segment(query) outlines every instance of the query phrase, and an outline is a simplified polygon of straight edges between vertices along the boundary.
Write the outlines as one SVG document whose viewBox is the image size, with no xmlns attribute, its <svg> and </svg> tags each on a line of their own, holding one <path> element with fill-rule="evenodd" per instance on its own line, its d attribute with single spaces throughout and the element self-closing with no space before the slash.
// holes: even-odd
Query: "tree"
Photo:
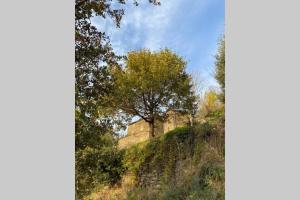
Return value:
<svg viewBox="0 0 300 200">
<path fill-rule="evenodd" d="M 103 30 L 99 30 L 92 24 L 91 19 L 95 17 L 110 18 L 114 20 L 116 27 L 120 27 L 120 23 L 123 15 L 124 15 L 124 10 L 121 5 L 125 4 L 126 0 L 76 0 L 75 3 L 75 85 L 76 135 L 76 148 L 82 145 L 78 136 L 81 135 L 80 138 L 88 131 L 89 132 L 99 133 L 103 134 L 111 130 L 112 124 L 112 119 L 110 110 L 105 106 L 109 103 L 105 100 L 112 90 L 113 83 L 107 66 L 118 66 L 118 63 L 122 57 L 115 54 L 111 46 L 109 38 Z M 148 0 L 151 4 L 157 5 L 161 3 L 157 0 Z M 137 0 L 132 1 L 137 5 Z"/>
<path fill-rule="evenodd" d="M 215 111 L 220 109 L 222 107 L 222 103 L 220 101 L 218 97 L 218 93 L 214 90 L 210 90 L 206 91 L 201 99 L 199 106 L 199 110 L 198 114 L 201 120 L 205 118 L 211 113 Z"/>
<path fill-rule="evenodd" d="M 107 107 L 108 102 L 106 100 L 112 90 L 113 83 L 107 66 L 118 66 L 118 62 L 122 57 L 116 55 L 111 46 L 109 38 L 104 31 L 98 29 L 92 24 L 91 19 L 95 17 L 110 18 L 114 20 L 116 27 L 120 27 L 120 24 L 124 11 L 120 5 L 125 4 L 126 0 L 76 0 L 75 3 L 75 104 L 76 116 L 75 120 L 76 142 L 76 149 L 84 148 L 88 146 L 88 141 L 93 141 L 93 138 L 111 131 L 114 123 L 112 115 L 110 111 Z M 160 4 L 158 0 L 149 0 L 149 2 L 155 5 L 159 5 Z M 137 0 L 132 1 L 137 5 Z M 121 119 L 116 122 L 122 121 Z"/>
<path fill-rule="evenodd" d="M 115 54 L 113 50 L 108 37 L 103 30 L 99 30 L 92 24 L 91 19 L 95 17 L 110 18 L 114 20 L 116 27 L 120 27 L 120 23 L 125 11 L 120 7 L 127 1 L 123 0 L 75 0 L 75 138 L 76 180 L 76 199 L 82 199 L 82 196 L 90 191 L 97 182 L 102 181 L 114 182 L 119 178 L 123 168 L 120 164 L 120 155 L 115 147 L 113 127 L 116 123 L 122 125 L 121 120 L 118 120 L 107 107 L 108 102 L 106 100 L 112 91 L 113 83 L 107 66 L 117 66 L 122 57 Z M 149 0 L 150 3 L 159 4 L 156 0 Z M 108 140 L 108 137 L 111 142 L 104 142 Z M 132 1 L 137 5 L 137 1 Z"/>
<path fill-rule="evenodd" d="M 191 76 L 187 74 L 185 70 L 186 66 L 186 62 L 179 56 L 167 49 L 157 52 L 151 52 L 148 50 L 134 51 L 129 53 L 124 69 L 120 68 L 113 68 L 113 76 L 115 80 L 114 92 L 112 99 L 112 105 L 126 113 L 133 116 L 135 115 L 140 117 L 150 124 L 150 138 L 155 137 L 154 128 L 154 124 L 156 120 L 163 120 L 166 116 L 166 112 L 171 109 L 186 109 L 189 113 L 193 111 L 196 98 L 192 86 Z"/>
<path fill-rule="evenodd" d="M 224 36 L 220 39 L 219 43 L 218 52 L 216 56 L 215 55 L 216 60 L 215 62 L 216 72 L 215 77 L 221 87 L 222 91 L 220 98 L 223 103 L 225 102 L 225 40 Z"/>
</svg>

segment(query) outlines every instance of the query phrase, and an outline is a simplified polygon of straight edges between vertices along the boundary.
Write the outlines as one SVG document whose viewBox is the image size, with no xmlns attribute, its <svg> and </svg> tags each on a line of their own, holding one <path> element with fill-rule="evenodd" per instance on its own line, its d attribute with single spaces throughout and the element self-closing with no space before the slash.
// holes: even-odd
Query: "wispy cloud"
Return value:
<svg viewBox="0 0 300 200">
<path fill-rule="evenodd" d="M 158 50 L 166 47 L 171 49 L 185 58 L 188 62 L 188 72 L 196 71 L 201 74 L 202 78 L 208 87 L 216 84 L 212 77 L 212 69 L 214 62 L 214 55 L 216 52 L 218 39 L 224 30 L 224 0 L 162 0 L 162 6 L 154 6 L 145 1 L 141 1 L 141 4 L 137 7 L 130 3 L 125 4 L 125 14 L 121 23 L 121 28 L 117 29 L 111 20 L 107 20 L 95 19 L 94 22 L 100 29 L 106 31 L 110 37 L 113 47 L 118 54 L 125 54 L 129 51 L 145 48 L 153 50 Z"/>
</svg>

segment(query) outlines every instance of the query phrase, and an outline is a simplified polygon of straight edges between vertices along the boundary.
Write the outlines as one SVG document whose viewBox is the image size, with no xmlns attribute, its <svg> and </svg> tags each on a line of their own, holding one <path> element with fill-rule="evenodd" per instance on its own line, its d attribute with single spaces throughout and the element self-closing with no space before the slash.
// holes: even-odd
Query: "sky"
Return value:
<svg viewBox="0 0 300 200">
<path fill-rule="evenodd" d="M 94 18 L 93 21 L 97 28 L 104 31 L 110 38 L 112 46 L 115 52 L 120 55 L 126 55 L 127 52 L 146 48 L 155 51 L 165 48 L 168 48 L 184 58 L 187 62 L 187 71 L 191 74 L 198 85 L 199 93 L 203 92 L 207 89 L 212 88 L 218 88 L 218 85 L 213 76 L 215 56 L 218 46 L 218 42 L 224 31 L 224 25 L 225 21 L 224 17 L 225 9 L 224 0 L 161 0 L 161 6 L 156 6 L 149 4 L 147 0 L 140 0 L 140 4 L 137 8 L 129 0 L 125 7 L 125 14 L 122 19 L 120 28 L 116 28 L 114 23 L 111 19 Z M 138 120 L 138 117 L 134 117 L 132 121 Z"/>
<path fill-rule="evenodd" d="M 147 0 L 140 0 L 140 4 L 137 8 L 129 0 L 125 7 L 125 14 L 122 19 L 120 28 L 117 28 L 112 21 L 108 19 L 96 18 L 93 21 L 98 28 L 105 31 L 110 37 L 111 42 L 114 49 L 118 54 L 124 55 L 130 51 L 146 48 L 154 51 L 159 50 L 164 48 L 168 48 L 180 55 L 188 62 L 187 66 L 187 70 L 195 79 L 202 89 L 205 89 L 218 86 L 213 77 L 214 61 L 214 55 L 216 54 L 218 41 L 224 32 L 224 15 L 225 9 L 224 4 L 224 0 L 161 0 L 161 6 L 156 6 L 149 4 Z"/>
</svg>

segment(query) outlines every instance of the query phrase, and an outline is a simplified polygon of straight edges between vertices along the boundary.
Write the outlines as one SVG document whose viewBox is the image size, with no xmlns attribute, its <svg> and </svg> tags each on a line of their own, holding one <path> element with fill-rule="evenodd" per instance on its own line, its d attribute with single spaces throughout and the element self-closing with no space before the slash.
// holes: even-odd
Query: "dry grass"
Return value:
<svg viewBox="0 0 300 200">
<path fill-rule="evenodd" d="M 88 196 L 85 200 L 111 200 L 126 199 L 126 196 L 129 191 L 134 187 L 136 181 L 135 180 L 135 176 L 132 174 L 128 173 L 128 174 L 123 175 L 122 179 L 119 185 L 113 186 L 104 186 L 102 185 L 97 188 L 92 194 Z"/>
</svg>

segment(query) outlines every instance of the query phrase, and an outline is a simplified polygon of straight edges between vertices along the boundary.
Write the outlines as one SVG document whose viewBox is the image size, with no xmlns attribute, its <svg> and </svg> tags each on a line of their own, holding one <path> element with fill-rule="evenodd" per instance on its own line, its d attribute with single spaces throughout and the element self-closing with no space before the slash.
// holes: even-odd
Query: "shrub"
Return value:
<svg viewBox="0 0 300 200">
<path fill-rule="evenodd" d="M 88 147 L 76 151 L 75 156 L 76 163 L 75 164 L 75 171 L 76 181 L 75 185 L 76 189 L 76 199 L 83 199 L 83 196 L 88 195 L 97 185 L 101 183 L 106 184 L 114 184 L 118 182 L 121 178 L 122 173 L 125 171 L 122 161 L 123 156 L 123 152 L 119 151 L 115 146 L 108 146 L 104 145 L 104 146 L 98 148 L 92 147 Z M 107 136 L 103 136 L 106 140 L 108 139 Z"/>
<path fill-rule="evenodd" d="M 143 163 L 145 158 L 145 152 L 144 147 L 146 144 L 146 142 L 144 142 L 132 146 L 125 150 L 124 155 L 123 164 L 126 169 L 127 170 L 134 173 L 135 174 L 137 174 L 140 167 L 141 163 Z"/>
</svg>

